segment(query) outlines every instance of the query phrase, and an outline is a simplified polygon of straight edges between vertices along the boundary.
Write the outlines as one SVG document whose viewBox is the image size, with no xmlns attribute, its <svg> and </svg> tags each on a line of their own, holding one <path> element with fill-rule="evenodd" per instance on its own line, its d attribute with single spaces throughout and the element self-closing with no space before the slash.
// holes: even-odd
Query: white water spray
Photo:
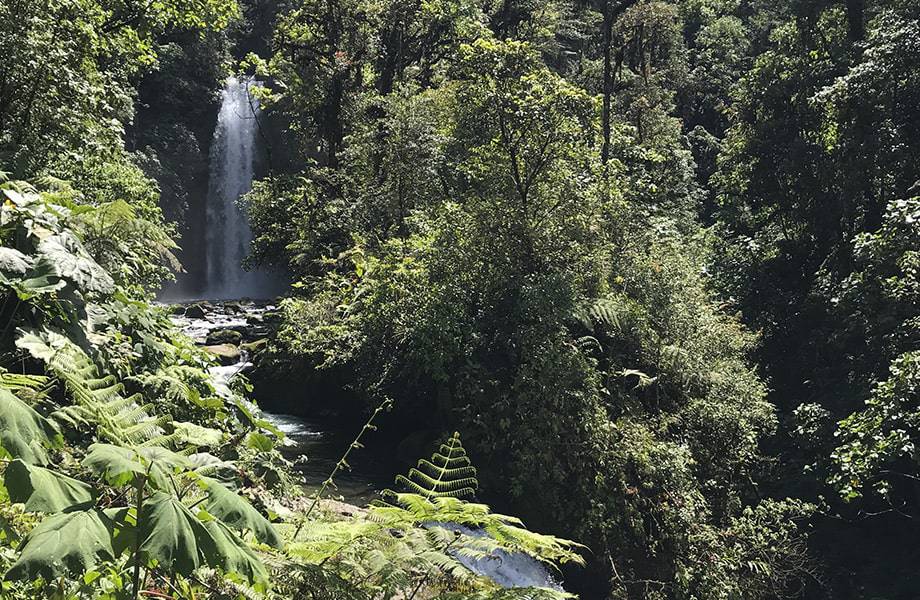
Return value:
<svg viewBox="0 0 920 600">
<path fill-rule="evenodd" d="M 251 80 L 240 80 L 230 77 L 222 93 L 222 101 L 210 154 L 209 186 L 206 209 L 206 279 L 205 297 L 211 299 L 266 298 L 279 291 L 279 281 L 267 273 L 242 269 L 242 261 L 248 253 L 252 235 L 246 216 L 238 205 L 239 198 L 251 190 L 254 175 L 259 109 L 258 100 L 250 94 Z"/>
</svg>

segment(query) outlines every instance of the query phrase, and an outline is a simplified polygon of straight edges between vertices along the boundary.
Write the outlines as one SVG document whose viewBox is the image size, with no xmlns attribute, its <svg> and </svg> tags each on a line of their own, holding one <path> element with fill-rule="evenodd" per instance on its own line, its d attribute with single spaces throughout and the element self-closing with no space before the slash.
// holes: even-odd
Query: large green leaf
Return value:
<svg viewBox="0 0 920 600">
<path fill-rule="evenodd" d="M 5 247 L 0 247 L 0 272 L 7 275 L 24 275 L 31 265 L 31 258 L 19 251 L 13 248 Z"/>
<path fill-rule="evenodd" d="M 159 489 L 171 489 L 170 478 L 175 474 L 191 468 L 191 463 L 187 457 L 162 447 L 155 446 L 138 447 L 138 452 L 144 464 L 148 466 L 148 471 L 152 484 Z"/>
<path fill-rule="evenodd" d="M 113 547 L 116 557 L 121 555 L 127 549 L 134 549 L 137 535 L 136 520 L 136 516 L 133 508 L 123 507 L 103 509 L 104 514 L 111 520 L 114 529 L 113 538 Z"/>
<path fill-rule="evenodd" d="M 22 300 L 28 300 L 36 296 L 53 292 L 61 289 L 67 284 L 61 278 L 54 261 L 42 255 L 24 278 L 11 281 L 11 283 L 16 290 L 18 297 Z"/>
<path fill-rule="evenodd" d="M 94 510 L 61 513 L 47 517 L 27 535 L 21 547 L 20 557 L 10 568 L 5 577 L 10 580 L 33 580 L 39 577 L 51 582 L 61 576 L 78 576 L 102 561 L 115 560 L 112 544 L 112 525 L 110 520 L 102 511 Z"/>
<path fill-rule="evenodd" d="M 268 580 L 268 574 L 264 566 L 254 553 L 223 523 L 217 520 L 208 520 L 203 523 L 209 534 L 209 538 L 203 541 L 201 546 L 207 561 L 210 566 L 218 568 L 227 573 L 233 573 L 245 577 L 251 582 Z"/>
<path fill-rule="evenodd" d="M 25 504 L 26 511 L 52 513 L 66 511 L 79 507 L 86 508 L 94 501 L 94 490 L 88 485 L 77 480 L 41 467 L 28 465 L 17 458 L 8 465 L 4 477 L 4 483 L 13 502 Z"/>
<path fill-rule="evenodd" d="M 110 485 L 119 486 L 132 482 L 136 476 L 144 475 L 147 471 L 134 449 L 103 443 L 95 443 L 90 446 L 88 454 L 83 461 L 83 465 L 105 479 Z"/>
<path fill-rule="evenodd" d="M 36 260 L 14 248 L 6 247 L 0 247 L 0 282 L 12 286 L 21 300 L 26 300 L 43 293 L 48 293 L 62 288 L 66 284 L 60 278 L 53 263 L 45 257 L 40 257 Z"/>
<path fill-rule="evenodd" d="M 73 281 L 80 290 L 104 293 L 112 293 L 115 288 L 113 279 L 106 270 L 93 260 L 80 241 L 72 233 L 65 231 L 58 234 L 52 235 L 42 239 L 37 248 L 38 253 L 53 262 L 61 276 Z"/>
<path fill-rule="evenodd" d="M 234 529 L 251 531 L 260 542 L 276 547 L 282 546 L 282 541 L 272 524 L 245 499 L 226 487 L 218 481 L 211 478 L 203 477 L 203 481 L 207 487 L 208 498 L 206 503 L 207 511 Z"/>
<path fill-rule="evenodd" d="M 46 363 L 50 362 L 60 353 L 70 348 L 74 345 L 66 336 L 54 331 L 46 330 L 38 332 L 32 331 L 20 330 L 20 334 L 15 343 L 17 347 L 30 353 L 33 357 Z"/>
<path fill-rule="evenodd" d="M 243 576 L 252 581 L 265 579 L 267 575 L 264 567 L 248 547 L 235 534 L 209 514 L 203 513 L 205 520 L 201 520 L 187 507 L 171 495 L 157 491 L 145 502 L 141 513 L 140 546 L 143 559 L 147 562 L 155 561 L 169 571 L 188 576 L 198 567 L 205 565 Z"/>
<path fill-rule="evenodd" d="M 134 448 L 102 443 L 90 445 L 89 452 L 83 461 L 84 465 L 103 477 L 112 485 L 123 485 L 133 481 L 136 476 L 148 475 L 153 486 L 158 489 L 170 489 L 170 476 L 180 471 L 190 468 L 191 464 L 188 458 L 165 448 L 155 446 Z"/>
<path fill-rule="evenodd" d="M 3 453 L 32 464 L 47 464 L 48 460 L 46 448 L 61 445 L 62 436 L 55 426 L 18 398 L 8 390 L 0 388 L 0 443 Z"/>
<path fill-rule="evenodd" d="M 198 518 L 184 505 L 169 494 L 162 492 L 156 492 L 144 502 L 141 513 L 140 537 L 141 541 L 140 548 L 143 559 L 148 563 L 155 561 L 169 572 L 187 576 L 203 564 L 204 553 L 199 547 L 199 540 L 206 540 L 210 538 L 210 534 Z"/>
</svg>

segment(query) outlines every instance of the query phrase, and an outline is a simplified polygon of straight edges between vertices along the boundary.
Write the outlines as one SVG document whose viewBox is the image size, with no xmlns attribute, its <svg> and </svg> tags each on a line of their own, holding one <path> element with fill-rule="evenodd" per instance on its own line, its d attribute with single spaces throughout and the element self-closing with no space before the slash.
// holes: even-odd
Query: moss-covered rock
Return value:
<svg viewBox="0 0 920 600">
<path fill-rule="evenodd" d="M 194 304 L 185 308 L 185 317 L 198 319 L 205 318 L 206 314 L 204 307 L 200 304 Z"/>
<path fill-rule="evenodd" d="M 207 335 L 206 344 L 211 345 L 227 344 L 238 345 L 240 344 L 243 338 L 242 334 L 237 331 L 229 329 L 213 330 Z"/>
<path fill-rule="evenodd" d="M 256 354 L 267 346 L 268 342 L 268 338 L 261 338 L 250 342 L 241 344 L 241 349 L 246 351 L 251 355 Z"/>
<path fill-rule="evenodd" d="M 224 343 L 225 344 L 207 345 L 202 347 L 204 351 L 212 355 L 217 357 L 222 365 L 231 365 L 239 362 L 241 355 L 241 351 L 236 345 Z"/>
</svg>

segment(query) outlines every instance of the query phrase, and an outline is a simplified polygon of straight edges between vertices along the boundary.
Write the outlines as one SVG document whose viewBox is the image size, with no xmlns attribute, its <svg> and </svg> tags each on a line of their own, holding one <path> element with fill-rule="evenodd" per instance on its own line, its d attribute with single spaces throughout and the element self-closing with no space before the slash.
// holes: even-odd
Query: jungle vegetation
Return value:
<svg viewBox="0 0 920 600">
<path fill-rule="evenodd" d="M 916 0 L 67 0 L 0 0 L 0 597 L 73 599 L 372 598 L 607 598 L 621 600 L 915 599 L 920 593 L 920 453 L 920 3 Z M 222 81 L 231 74 L 253 78 L 265 155 L 258 182 L 242 202 L 254 231 L 248 266 L 271 266 L 291 275 L 278 330 L 257 359 L 254 394 L 291 412 L 332 409 L 354 420 L 358 434 L 322 490 L 374 443 L 371 432 L 430 440 L 432 449 L 373 506 L 344 514 L 306 493 L 281 450 L 285 436 L 260 415 L 245 377 L 223 390 L 207 373 L 214 360 L 178 331 L 155 293 L 200 254 L 208 156 Z M 532 556 L 564 580 L 566 588 L 502 588 L 466 566 L 499 550 Z"/>
</svg>

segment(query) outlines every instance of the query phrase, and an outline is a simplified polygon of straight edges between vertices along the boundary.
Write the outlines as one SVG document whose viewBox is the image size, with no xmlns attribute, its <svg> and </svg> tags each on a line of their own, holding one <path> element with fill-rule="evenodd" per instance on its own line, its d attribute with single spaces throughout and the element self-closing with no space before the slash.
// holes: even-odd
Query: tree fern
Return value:
<svg viewBox="0 0 920 600">
<path fill-rule="evenodd" d="M 419 460 L 416 468 L 411 468 L 406 476 L 396 475 L 396 484 L 417 495 L 430 499 L 443 497 L 464 498 L 474 498 L 478 483 L 476 476 L 476 470 L 472 465 L 462 444 L 459 432 L 455 432 L 432 456 L 430 460 L 424 458 Z M 388 491 L 386 495 L 394 495 L 393 491 Z"/>
<path fill-rule="evenodd" d="M 643 309 L 632 299 L 624 295 L 615 295 L 608 297 L 594 299 L 578 307 L 571 316 L 583 326 L 586 331 L 593 332 L 599 326 L 611 334 L 621 334 L 633 327 L 638 315 Z"/>
</svg>

